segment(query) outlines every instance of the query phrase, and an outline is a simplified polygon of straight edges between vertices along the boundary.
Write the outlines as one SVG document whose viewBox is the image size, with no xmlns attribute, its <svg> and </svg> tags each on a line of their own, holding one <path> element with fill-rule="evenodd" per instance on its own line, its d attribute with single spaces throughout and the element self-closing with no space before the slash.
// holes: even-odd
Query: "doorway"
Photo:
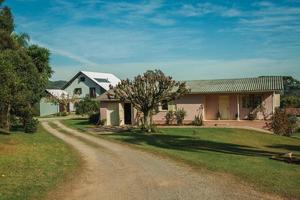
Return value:
<svg viewBox="0 0 300 200">
<path fill-rule="evenodd" d="M 219 111 L 221 116 L 219 117 L 223 120 L 228 120 L 229 118 L 229 96 L 219 96 Z"/>
<path fill-rule="evenodd" d="M 132 124 L 131 114 L 132 115 L 131 103 L 124 103 L 124 122 L 127 126 L 128 125 Z"/>
</svg>

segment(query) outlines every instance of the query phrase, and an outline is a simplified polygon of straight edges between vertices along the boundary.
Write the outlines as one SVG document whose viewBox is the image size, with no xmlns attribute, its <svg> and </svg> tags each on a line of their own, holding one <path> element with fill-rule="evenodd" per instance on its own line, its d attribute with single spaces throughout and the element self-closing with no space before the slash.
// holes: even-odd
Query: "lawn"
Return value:
<svg viewBox="0 0 300 200">
<path fill-rule="evenodd" d="M 159 133 L 147 135 L 136 132 L 119 133 L 100 136 L 107 139 L 111 139 L 126 143 L 139 148 L 173 158 L 187 163 L 195 167 L 204 167 L 210 170 L 232 174 L 238 178 L 249 183 L 249 184 L 262 191 L 273 192 L 286 197 L 291 197 L 300 198 L 300 165 L 292 164 L 270 159 L 271 156 L 292 151 L 296 156 L 300 156 L 300 139 L 295 137 L 292 138 L 262 133 L 250 130 L 238 129 L 214 128 L 165 128 Z M 76 120 L 65 120 L 64 124 L 80 129 L 85 129 L 87 126 L 84 121 Z"/>
<path fill-rule="evenodd" d="M 0 135 L 0 199 L 4 200 L 8 199 L 12 200 L 23 199 L 21 200 L 32 199 L 43 199 L 46 197 L 47 193 L 66 180 L 77 170 L 80 165 L 80 159 L 78 154 L 70 147 L 60 140 L 49 134 L 39 126 L 38 132 L 34 134 L 27 134 L 20 132 L 14 132 L 10 135 Z"/>
</svg>

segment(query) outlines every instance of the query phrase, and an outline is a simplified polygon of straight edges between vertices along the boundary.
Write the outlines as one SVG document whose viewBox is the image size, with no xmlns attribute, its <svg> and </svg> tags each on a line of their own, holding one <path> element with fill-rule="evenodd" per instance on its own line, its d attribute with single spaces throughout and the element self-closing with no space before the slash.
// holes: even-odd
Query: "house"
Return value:
<svg viewBox="0 0 300 200">
<path fill-rule="evenodd" d="M 204 121 L 220 119 L 221 120 L 235 120 L 258 119 L 269 118 L 274 112 L 276 107 L 280 107 L 280 95 L 283 91 L 283 78 L 279 76 L 260 76 L 262 77 L 250 78 L 231 79 L 209 80 L 200 80 L 186 81 L 188 87 L 191 91 L 190 93 L 173 102 L 167 104 L 163 102 L 159 108 L 159 112 L 153 116 L 153 122 L 157 124 L 164 124 L 167 111 L 183 108 L 187 114 L 184 121 L 185 124 L 191 124 L 196 115 L 202 115 Z M 106 119 L 106 125 L 112 125 L 137 124 L 139 119 L 139 115 L 129 102 L 123 102 L 113 98 L 113 91 L 110 90 L 96 98 L 101 102 L 100 107 L 100 116 L 102 120 Z"/>
<path fill-rule="evenodd" d="M 49 97 L 60 99 L 61 98 L 68 95 L 64 90 L 56 89 L 46 89 L 46 95 L 40 101 L 40 105 L 39 103 L 40 109 L 40 116 L 46 116 L 54 114 L 65 111 L 63 106 L 59 104 L 54 103 L 49 101 Z"/>
<path fill-rule="evenodd" d="M 60 91 L 64 93 L 70 97 L 75 97 L 81 99 L 87 96 L 91 98 L 95 98 L 109 90 L 110 85 L 114 86 L 121 81 L 115 75 L 108 73 L 93 72 L 85 71 L 80 71 L 74 76 L 64 85 Z M 58 107 L 51 103 L 46 101 L 46 98 L 43 98 L 40 103 L 40 116 L 46 116 L 46 115 L 58 113 L 59 111 Z M 68 111 L 75 111 L 72 102 L 68 107 Z M 47 94 L 47 89 L 46 92 Z"/>
</svg>

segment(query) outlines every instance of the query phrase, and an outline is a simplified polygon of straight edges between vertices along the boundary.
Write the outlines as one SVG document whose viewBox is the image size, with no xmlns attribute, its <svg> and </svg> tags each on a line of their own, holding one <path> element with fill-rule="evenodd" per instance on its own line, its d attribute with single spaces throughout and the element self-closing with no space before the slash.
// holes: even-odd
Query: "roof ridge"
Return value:
<svg viewBox="0 0 300 200">
<path fill-rule="evenodd" d="M 277 76 L 273 75 L 275 76 L 263 76 L 253 77 L 237 78 L 233 78 L 217 79 L 202 79 L 186 80 L 181 80 L 184 81 L 188 82 L 195 81 L 217 81 L 232 80 L 239 80 L 254 79 L 269 78 L 281 78 L 285 76 Z"/>
</svg>

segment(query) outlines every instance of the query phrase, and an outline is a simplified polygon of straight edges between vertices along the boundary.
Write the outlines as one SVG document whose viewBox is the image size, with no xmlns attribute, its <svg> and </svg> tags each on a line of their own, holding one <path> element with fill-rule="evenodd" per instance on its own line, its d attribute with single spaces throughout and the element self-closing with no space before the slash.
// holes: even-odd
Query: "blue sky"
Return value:
<svg viewBox="0 0 300 200">
<path fill-rule="evenodd" d="M 300 80 L 300 0 L 254 1 L 250 0 L 236 1 L 227 0 L 203 1 L 176 1 L 170 0 L 146 1 L 62 0 L 7 0 L 6 4 L 12 8 L 16 22 L 16 31 L 29 33 L 32 41 L 51 50 L 51 65 L 54 71 L 53 80 L 67 80 L 80 70 L 87 70 L 113 73 L 121 78 L 130 78 L 149 69 L 161 69 L 167 74 L 181 80 L 223 78 L 248 77 L 263 75 L 292 75 Z"/>
</svg>

